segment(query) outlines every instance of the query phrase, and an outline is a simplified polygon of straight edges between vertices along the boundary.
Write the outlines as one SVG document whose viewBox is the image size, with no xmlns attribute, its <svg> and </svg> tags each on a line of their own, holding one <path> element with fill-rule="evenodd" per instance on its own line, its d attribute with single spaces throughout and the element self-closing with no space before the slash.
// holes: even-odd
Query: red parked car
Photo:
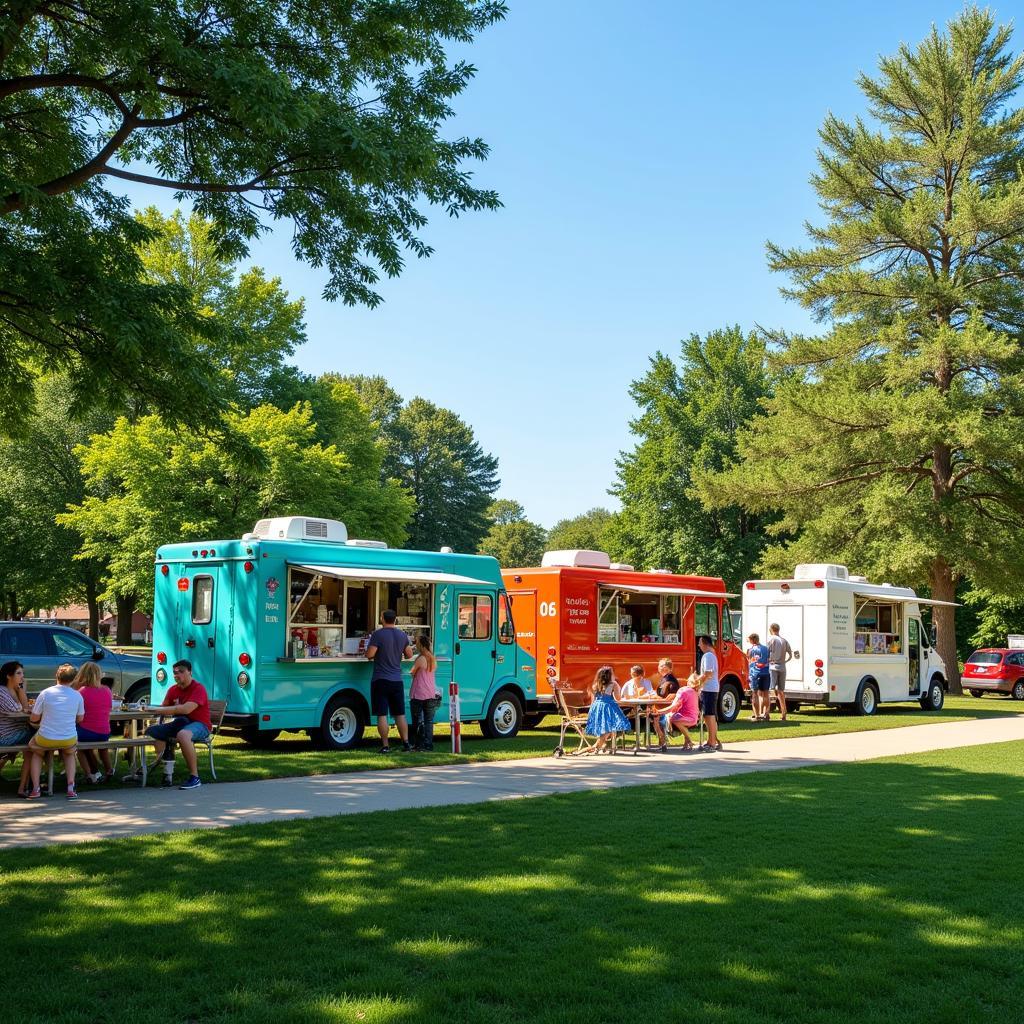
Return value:
<svg viewBox="0 0 1024 1024">
<path fill-rule="evenodd" d="M 998 649 L 982 649 L 973 653 L 967 661 L 962 676 L 962 685 L 975 697 L 981 698 L 985 692 L 996 692 L 1010 695 L 1016 700 L 1024 700 L 1024 650 Z"/>
</svg>

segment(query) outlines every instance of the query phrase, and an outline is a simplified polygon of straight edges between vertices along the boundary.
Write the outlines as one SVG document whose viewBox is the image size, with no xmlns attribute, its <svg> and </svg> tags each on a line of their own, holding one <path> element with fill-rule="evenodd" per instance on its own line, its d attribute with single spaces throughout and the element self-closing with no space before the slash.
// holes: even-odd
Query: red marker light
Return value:
<svg viewBox="0 0 1024 1024">
<path fill-rule="evenodd" d="M 780 589 L 782 593 L 788 593 L 790 590 L 790 585 L 787 583 L 781 583 Z"/>
<path fill-rule="evenodd" d="M 207 549 L 203 549 L 200 553 L 201 557 L 207 557 L 208 553 Z"/>
<path fill-rule="evenodd" d="M 814 588 L 824 588 L 825 585 L 823 580 L 814 580 Z"/>
<path fill-rule="evenodd" d="M 548 650 L 548 654 L 551 655 L 556 655 L 557 651 L 555 647 L 549 647 Z"/>
<path fill-rule="evenodd" d="M 183 577 L 179 579 L 177 584 L 179 591 L 187 591 L 189 588 L 189 581 L 187 577 Z"/>
<path fill-rule="evenodd" d="M 165 564 L 161 566 L 161 571 L 162 575 L 167 576 L 169 575 L 169 566 Z"/>
<path fill-rule="evenodd" d="M 252 660 L 248 653 L 242 653 L 239 657 L 239 662 L 243 667 L 247 667 L 251 664 Z"/>
<path fill-rule="evenodd" d="M 546 659 L 549 666 L 554 666 L 556 663 L 556 657 L 550 656 Z"/>
<path fill-rule="evenodd" d="M 254 564 L 250 561 L 246 561 L 243 567 L 246 574 L 251 573 L 254 569 Z"/>
<path fill-rule="evenodd" d="M 814 663 L 816 668 L 823 668 L 824 664 L 823 660 L 821 659 L 817 659 Z"/>
<path fill-rule="evenodd" d="M 162 652 L 158 652 L 157 657 L 158 664 L 165 665 L 167 661 L 167 657 L 166 653 L 161 651 Z"/>
<path fill-rule="evenodd" d="M 215 557 L 216 553 L 214 549 L 210 549 L 209 553 L 211 557 Z"/>
<path fill-rule="evenodd" d="M 746 584 L 746 588 L 751 590 L 755 589 L 755 583 L 753 582 L 747 582 Z"/>
<path fill-rule="evenodd" d="M 815 671 L 815 675 L 818 679 L 819 678 L 823 677 L 823 670 L 821 669 L 816 669 Z"/>
</svg>

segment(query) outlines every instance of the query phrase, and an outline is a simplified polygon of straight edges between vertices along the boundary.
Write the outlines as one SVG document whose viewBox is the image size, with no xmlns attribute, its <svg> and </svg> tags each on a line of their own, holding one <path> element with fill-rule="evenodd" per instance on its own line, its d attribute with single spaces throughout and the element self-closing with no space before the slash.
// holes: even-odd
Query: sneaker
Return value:
<svg viewBox="0 0 1024 1024">
<path fill-rule="evenodd" d="M 168 775 L 164 774 L 161 778 L 160 786 L 163 788 L 169 788 L 174 786 L 174 782 L 173 775 Z"/>
<path fill-rule="evenodd" d="M 386 746 L 382 746 L 378 751 L 379 754 L 386 755 L 391 753 L 390 747 Z"/>
<path fill-rule="evenodd" d="M 403 743 L 401 748 L 402 752 L 409 752 L 413 749 L 409 743 Z"/>
<path fill-rule="evenodd" d="M 103 781 L 105 781 L 105 777 L 103 773 L 99 771 L 88 777 L 90 782 L 94 784 L 97 784 Z"/>
<path fill-rule="evenodd" d="M 667 744 L 662 744 L 658 747 L 660 753 L 667 753 L 669 748 Z"/>
<path fill-rule="evenodd" d="M 189 777 L 186 781 L 178 787 L 181 790 L 190 790 L 200 788 L 202 784 L 200 778 L 195 775 Z"/>
<path fill-rule="evenodd" d="M 74 785 L 70 785 L 67 789 L 66 797 L 70 800 L 78 799 L 78 795 Z"/>
</svg>

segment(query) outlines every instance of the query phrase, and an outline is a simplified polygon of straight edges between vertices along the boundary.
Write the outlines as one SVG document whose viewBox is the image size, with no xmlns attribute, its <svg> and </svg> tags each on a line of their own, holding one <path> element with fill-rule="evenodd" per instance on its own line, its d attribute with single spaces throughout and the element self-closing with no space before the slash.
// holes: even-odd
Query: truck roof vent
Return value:
<svg viewBox="0 0 1024 1024">
<path fill-rule="evenodd" d="M 867 578 L 862 575 L 848 575 L 848 581 L 856 583 L 867 583 Z"/>
<path fill-rule="evenodd" d="M 847 567 L 843 565 L 827 563 L 810 563 L 796 565 L 794 572 L 794 579 L 799 580 L 825 579 L 848 580 L 849 576 Z"/>
<path fill-rule="evenodd" d="M 673 575 L 672 570 L 661 568 L 653 568 L 647 571 L 652 574 L 664 574 Z"/>
<path fill-rule="evenodd" d="M 541 567 L 586 567 L 604 569 L 611 569 L 610 556 L 605 552 L 590 550 L 560 550 L 544 552 L 541 563 Z"/>
<path fill-rule="evenodd" d="M 376 540 L 354 539 L 350 539 L 345 542 L 346 546 L 362 548 L 381 549 L 386 549 L 388 546 L 386 542 Z"/>
<path fill-rule="evenodd" d="M 252 532 L 254 538 L 270 540 L 316 540 L 344 544 L 348 539 L 347 530 L 343 522 L 320 518 L 296 516 L 263 519 L 257 522 Z"/>
<path fill-rule="evenodd" d="M 620 571 L 635 571 L 635 567 L 629 564 L 617 562 L 612 562 L 609 567 L 610 569 Z"/>
</svg>

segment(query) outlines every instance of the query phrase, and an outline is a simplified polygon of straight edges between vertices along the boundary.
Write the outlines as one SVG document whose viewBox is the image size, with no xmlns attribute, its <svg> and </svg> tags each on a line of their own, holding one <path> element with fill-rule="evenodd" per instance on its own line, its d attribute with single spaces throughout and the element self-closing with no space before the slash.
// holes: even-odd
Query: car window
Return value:
<svg viewBox="0 0 1024 1024">
<path fill-rule="evenodd" d="M 1002 661 L 1002 656 L 1000 652 L 977 651 L 968 658 L 967 664 L 982 665 L 993 665 L 998 664 Z"/>
<path fill-rule="evenodd" d="M 47 656 L 51 653 L 48 648 L 47 639 L 48 630 L 42 629 L 19 627 L 7 627 L 0 634 L 0 650 L 4 654 L 16 657 L 23 656 Z"/>
<path fill-rule="evenodd" d="M 1006 664 L 1018 667 L 1024 666 L 1024 653 L 1017 653 L 1006 656 Z"/>
<path fill-rule="evenodd" d="M 91 658 L 95 649 L 94 644 L 84 636 L 68 631 L 57 630 L 53 632 L 53 642 L 58 656 Z"/>
</svg>

